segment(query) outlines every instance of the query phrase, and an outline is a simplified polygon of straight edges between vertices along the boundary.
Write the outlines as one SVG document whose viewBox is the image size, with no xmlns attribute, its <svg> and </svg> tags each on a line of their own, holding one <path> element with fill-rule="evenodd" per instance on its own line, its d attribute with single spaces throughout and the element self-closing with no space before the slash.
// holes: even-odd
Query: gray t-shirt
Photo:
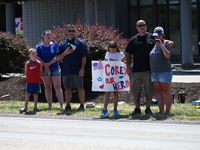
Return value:
<svg viewBox="0 0 200 150">
<path fill-rule="evenodd" d="M 168 72 L 172 71 L 170 59 L 165 58 L 164 54 L 163 56 L 162 48 L 159 46 L 155 45 L 153 49 L 152 50 L 149 55 L 150 59 L 150 66 L 151 72 Z M 171 48 L 166 48 L 170 51 L 171 51 Z M 163 41 L 164 44 L 167 41 Z"/>
</svg>

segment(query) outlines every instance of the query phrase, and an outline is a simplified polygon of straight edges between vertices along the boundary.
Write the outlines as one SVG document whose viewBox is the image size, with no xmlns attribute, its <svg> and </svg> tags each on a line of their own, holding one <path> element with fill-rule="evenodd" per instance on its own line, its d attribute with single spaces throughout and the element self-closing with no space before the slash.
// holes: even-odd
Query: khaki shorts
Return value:
<svg viewBox="0 0 200 150">
<path fill-rule="evenodd" d="M 83 77 L 81 77 L 77 75 L 69 75 L 65 76 L 62 76 L 62 78 L 64 89 L 69 88 L 84 88 L 83 85 Z"/>
<path fill-rule="evenodd" d="M 154 92 L 153 84 L 152 83 L 150 78 L 151 72 L 149 71 L 145 71 L 147 72 L 133 72 L 131 77 L 130 79 L 131 83 L 130 92 L 133 93 L 141 93 L 142 88 L 142 84 L 143 85 L 145 93 L 149 94 L 153 94 Z"/>
</svg>

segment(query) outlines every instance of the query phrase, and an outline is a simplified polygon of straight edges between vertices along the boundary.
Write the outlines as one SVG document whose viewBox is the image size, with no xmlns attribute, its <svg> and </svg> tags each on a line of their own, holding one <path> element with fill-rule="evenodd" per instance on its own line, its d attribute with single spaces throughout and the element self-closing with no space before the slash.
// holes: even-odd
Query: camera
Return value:
<svg viewBox="0 0 200 150">
<path fill-rule="evenodd" d="M 160 41 L 158 40 L 155 41 L 157 42 L 155 43 L 160 44 Z"/>
<path fill-rule="evenodd" d="M 160 41 L 159 40 L 151 39 L 151 43 L 153 44 L 157 44 L 155 43 L 160 44 Z"/>
<path fill-rule="evenodd" d="M 156 42 L 156 40 L 154 39 L 152 39 L 150 40 L 151 44 L 155 44 Z"/>
</svg>

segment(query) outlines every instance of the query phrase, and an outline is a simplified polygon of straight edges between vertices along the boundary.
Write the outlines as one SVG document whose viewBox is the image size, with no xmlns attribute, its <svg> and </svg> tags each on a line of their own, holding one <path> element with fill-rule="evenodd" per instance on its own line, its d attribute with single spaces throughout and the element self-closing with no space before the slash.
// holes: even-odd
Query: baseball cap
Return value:
<svg viewBox="0 0 200 150">
<path fill-rule="evenodd" d="M 159 36 L 164 33 L 164 29 L 161 27 L 159 26 L 155 28 L 153 32 L 153 36 L 157 37 L 161 37 Z"/>
</svg>

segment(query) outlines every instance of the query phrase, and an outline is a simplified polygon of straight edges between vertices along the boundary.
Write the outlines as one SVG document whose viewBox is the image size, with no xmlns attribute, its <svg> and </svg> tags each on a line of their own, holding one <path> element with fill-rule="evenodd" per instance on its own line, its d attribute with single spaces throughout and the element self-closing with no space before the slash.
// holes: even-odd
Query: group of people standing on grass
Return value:
<svg viewBox="0 0 200 150">
<path fill-rule="evenodd" d="M 153 114 L 150 108 L 153 95 L 156 92 L 159 110 L 158 114 L 170 114 L 170 111 L 172 103 L 172 96 L 170 90 L 172 75 L 172 71 L 170 62 L 171 48 L 173 46 L 173 42 L 165 39 L 164 29 L 161 27 L 156 27 L 152 33 L 147 32 L 147 26 L 144 20 L 139 20 L 136 24 L 137 34 L 131 38 L 125 50 L 125 54 L 119 51 L 116 41 L 110 41 L 108 45 L 108 50 L 105 56 L 105 61 L 119 61 L 126 62 L 127 68 L 127 73 L 130 77 L 131 85 L 130 91 L 133 95 L 134 99 L 135 109 L 129 115 L 141 114 L 140 104 L 141 92 L 142 85 L 146 93 L 146 105 L 145 114 Z M 75 37 L 75 27 L 69 23 L 66 28 L 67 38 L 58 45 L 50 41 L 51 39 L 51 31 L 47 30 L 42 34 L 43 42 L 36 46 L 36 50 L 32 49 L 29 50 L 28 55 L 30 58 L 25 65 L 26 85 L 25 108 L 20 108 L 20 112 L 26 112 L 28 108 L 28 103 L 31 92 L 34 96 L 34 111 L 38 111 L 37 106 L 38 93 L 40 92 L 40 83 L 36 82 L 29 82 L 29 72 L 37 69 L 38 74 L 31 77 L 30 78 L 39 78 L 41 76 L 45 89 L 45 94 L 48 104 L 48 109 L 52 109 L 52 84 L 55 90 L 56 95 L 60 104 L 61 110 L 71 110 L 70 102 L 72 97 L 72 88 L 78 88 L 78 94 L 80 102 L 79 110 L 84 110 L 85 93 L 83 85 L 84 68 L 86 63 L 86 58 L 88 55 L 87 45 L 81 40 Z M 104 105 L 100 117 L 103 118 L 109 115 L 107 108 L 110 98 L 111 92 L 105 92 L 104 101 Z M 119 93 L 115 91 L 114 93 L 114 104 L 113 115 L 119 115 L 117 108 L 119 97 Z M 64 93 L 66 101 L 66 106 L 64 106 L 64 100 L 61 85 L 61 75 L 64 88 Z M 62 62 L 62 68 L 60 68 L 59 61 Z M 166 106 L 166 112 L 165 109 L 165 104 Z"/>
<path fill-rule="evenodd" d="M 29 98 L 31 93 L 33 93 L 34 99 L 34 111 L 38 111 L 37 104 L 38 99 L 38 95 L 40 92 L 40 82 L 34 82 L 27 80 L 29 77 L 28 71 L 31 70 L 34 75 L 34 71 L 41 72 L 36 76 L 36 74 L 31 77 L 32 78 L 37 78 L 41 76 L 41 78 L 44 84 L 45 92 L 45 96 L 48 103 L 48 109 L 52 109 L 52 88 L 54 87 L 57 98 L 60 104 L 61 110 L 71 110 L 70 101 L 71 103 L 72 94 L 71 89 L 76 88 L 78 89 L 78 94 L 80 101 L 80 105 L 78 109 L 80 110 L 84 110 L 85 93 L 83 85 L 84 68 L 86 63 L 86 57 L 88 56 L 88 52 L 86 44 L 81 40 L 75 37 L 75 26 L 69 23 L 66 27 L 66 33 L 67 39 L 63 41 L 58 45 L 51 41 L 51 31 L 47 30 L 43 32 L 42 37 L 43 40 L 41 44 L 37 45 L 33 56 L 32 53 L 34 52 L 28 52 L 29 60 L 25 63 L 26 86 L 25 107 L 20 108 L 20 112 L 26 112 L 28 108 L 28 104 Z M 39 63 L 43 70 L 36 70 L 40 66 L 35 66 L 35 64 L 29 65 L 31 69 L 27 68 L 28 62 Z M 61 86 L 61 75 L 64 88 L 64 93 L 66 101 L 66 108 L 64 105 L 64 101 L 63 92 Z M 62 64 L 62 68 L 60 68 L 59 60 Z M 33 51 L 35 49 L 31 48 L 29 51 Z M 35 86 L 37 86 L 37 90 L 35 90 Z"/>
</svg>

